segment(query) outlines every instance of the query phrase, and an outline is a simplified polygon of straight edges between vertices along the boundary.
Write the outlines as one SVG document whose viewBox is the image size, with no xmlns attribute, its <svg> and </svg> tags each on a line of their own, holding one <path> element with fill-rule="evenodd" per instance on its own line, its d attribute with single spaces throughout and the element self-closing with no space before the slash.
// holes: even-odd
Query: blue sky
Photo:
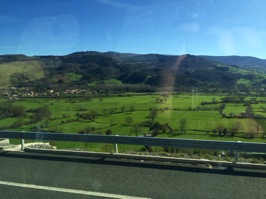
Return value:
<svg viewBox="0 0 266 199">
<path fill-rule="evenodd" d="M 140 53 L 151 53 L 172 54 L 176 55 L 183 54 L 208 55 L 248 55 L 266 59 L 266 0 L 162 0 L 38 0 L 0 0 L 0 54 L 15 54 L 19 53 L 29 55 L 63 55 L 78 51 L 98 51 L 103 52 L 110 51 Z"/>
</svg>

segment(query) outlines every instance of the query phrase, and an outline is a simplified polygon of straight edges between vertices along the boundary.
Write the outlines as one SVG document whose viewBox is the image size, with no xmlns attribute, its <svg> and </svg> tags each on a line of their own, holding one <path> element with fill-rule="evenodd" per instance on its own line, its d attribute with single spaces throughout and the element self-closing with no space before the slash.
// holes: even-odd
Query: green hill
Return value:
<svg viewBox="0 0 266 199">
<path fill-rule="evenodd" d="M 32 86 L 39 87 L 43 89 L 52 88 L 62 89 L 68 87 L 93 87 L 97 89 L 105 87 L 126 87 L 130 85 L 137 85 L 148 86 L 154 88 L 163 87 L 167 87 L 185 90 L 194 87 L 202 89 L 232 89 L 243 90 L 253 88 L 266 88 L 265 73 L 245 67 L 221 62 L 226 58 L 217 60 L 208 56 L 181 55 L 177 56 L 171 55 L 149 54 L 137 54 L 109 52 L 103 53 L 91 51 L 85 52 L 77 52 L 63 56 L 38 56 L 30 57 L 23 55 L 6 55 L 0 56 L 0 69 L 1 75 L 0 86 L 3 87 L 15 85 L 16 86 Z M 249 59 L 238 57 L 239 62 L 244 63 L 245 61 L 250 64 L 252 60 L 259 60 L 257 59 Z M 228 56 L 226 61 L 234 59 Z M 119 82 L 119 84 L 110 84 L 110 82 Z M 260 60 L 262 64 L 264 60 Z"/>
<path fill-rule="evenodd" d="M 42 63 L 38 61 L 13 61 L 5 63 L 0 63 L 0 86 L 1 88 L 15 85 L 21 82 L 28 81 L 35 81 L 43 77 L 44 77 L 44 72 Z"/>
</svg>

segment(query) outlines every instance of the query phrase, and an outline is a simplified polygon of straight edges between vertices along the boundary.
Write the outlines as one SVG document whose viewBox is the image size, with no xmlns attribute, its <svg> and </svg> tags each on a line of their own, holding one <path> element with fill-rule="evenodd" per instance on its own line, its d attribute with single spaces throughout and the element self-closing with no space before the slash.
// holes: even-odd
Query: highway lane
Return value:
<svg viewBox="0 0 266 199">
<path fill-rule="evenodd" d="M 266 198 L 266 171 L 230 169 L 224 168 L 209 168 L 205 166 L 191 166 L 167 163 L 154 163 L 135 161 L 93 158 L 89 157 L 49 155 L 17 152 L 0 152 L 0 190 L 1 198 L 54 198 L 58 199 L 73 198 L 98 198 L 114 198 L 131 196 L 143 198 L 160 198 L 164 199 L 179 198 L 184 198 L 188 199 L 193 198 L 201 199 L 214 198 L 247 198 L 262 199 Z M 116 194 L 105 197 L 100 194 Z M 51 188 L 58 188 L 58 191 L 48 190 Z M 21 185 L 30 187 L 18 187 Z M 97 195 L 89 195 L 94 192 Z M 64 190 L 73 192 L 64 192 Z M 39 189 L 34 188 L 36 185 Z M 80 194 L 82 192 L 87 194 Z"/>
</svg>

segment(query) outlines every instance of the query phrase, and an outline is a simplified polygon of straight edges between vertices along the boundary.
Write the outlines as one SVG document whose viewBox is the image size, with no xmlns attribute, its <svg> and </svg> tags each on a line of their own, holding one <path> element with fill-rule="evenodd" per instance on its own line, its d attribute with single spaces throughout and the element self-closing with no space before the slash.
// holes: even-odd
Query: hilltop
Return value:
<svg viewBox="0 0 266 199">
<path fill-rule="evenodd" d="M 230 65 L 236 65 L 241 67 L 244 68 L 260 71 L 266 72 L 266 59 L 260 59 L 255 57 L 249 56 L 200 56 L 209 60 L 213 60 L 218 62 Z"/>
</svg>

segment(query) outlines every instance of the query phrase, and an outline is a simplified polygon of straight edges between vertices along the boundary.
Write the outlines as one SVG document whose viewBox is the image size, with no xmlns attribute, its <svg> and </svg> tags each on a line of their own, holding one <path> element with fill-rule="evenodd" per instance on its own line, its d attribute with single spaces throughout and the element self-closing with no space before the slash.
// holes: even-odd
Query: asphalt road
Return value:
<svg viewBox="0 0 266 199">
<path fill-rule="evenodd" d="M 51 155 L 15 152 L 0 152 L 0 198 L 7 199 L 25 198 L 30 199 L 40 198 L 59 199 L 76 199 L 90 198 L 94 199 L 105 198 L 121 198 L 125 199 L 134 197 L 138 199 L 148 198 L 175 199 L 179 198 L 184 199 L 212 199 L 217 198 L 221 199 L 225 198 L 244 199 L 262 199 L 266 198 L 266 171 L 260 170 L 244 170 L 228 168 L 209 168 L 206 166 L 192 166 L 168 163 L 157 163 L 123 160 L 92 158 L 88 157 L 68 156 Z"/>
</svg>

